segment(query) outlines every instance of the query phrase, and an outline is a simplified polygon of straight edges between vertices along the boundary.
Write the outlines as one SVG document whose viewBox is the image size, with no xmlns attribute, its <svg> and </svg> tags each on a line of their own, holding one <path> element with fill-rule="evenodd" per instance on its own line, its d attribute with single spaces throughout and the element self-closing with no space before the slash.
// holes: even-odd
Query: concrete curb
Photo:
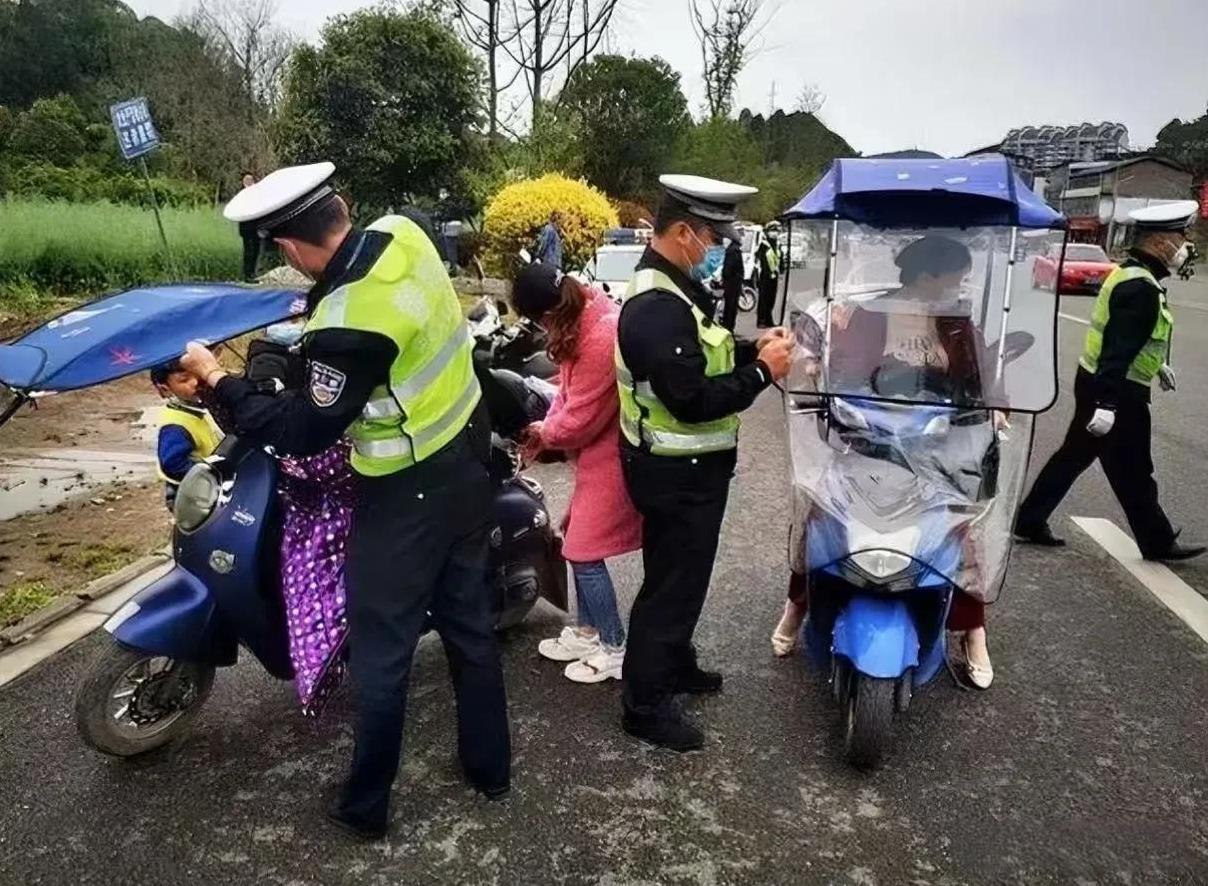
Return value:
<svg viewBox="0 0 1208 886">
<path fill-rule="evenodd" d="M 171 557 L 170 546 L 164 548 L 141 558 L 114 572 L 92 581 L 76 594 L 62 596 L 28 616 L 17 624 L 0 631 L 0 656 L 9 649 L 31 640 L 40 633 L 80 609 L 127 585 L 144 574 L 168 561 Z"/>
</svg>

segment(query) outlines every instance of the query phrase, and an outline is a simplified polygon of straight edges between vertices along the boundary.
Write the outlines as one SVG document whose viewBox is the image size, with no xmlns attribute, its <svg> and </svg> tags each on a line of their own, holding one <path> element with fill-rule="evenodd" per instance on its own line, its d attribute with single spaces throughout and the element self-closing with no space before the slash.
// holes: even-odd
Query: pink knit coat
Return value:
<svg viewBox="0 0 1208 886">
<path fill-rule="evenodd" d="M 559 366 L 559 391 L 543 423 L 541 436 L 544 447 L 568 451 L 574 464 L 574 488 L 566 521 L 564 556 L 572 562 L 593 562 L 637 550 L 641 547 L 641 518 L 628 496 L 621 468 L 619 452 L 619 408 L 614 357 L 619 309 L 602 291 L 594 290 L 581 315 L 577 356 Z"/>
</svg>

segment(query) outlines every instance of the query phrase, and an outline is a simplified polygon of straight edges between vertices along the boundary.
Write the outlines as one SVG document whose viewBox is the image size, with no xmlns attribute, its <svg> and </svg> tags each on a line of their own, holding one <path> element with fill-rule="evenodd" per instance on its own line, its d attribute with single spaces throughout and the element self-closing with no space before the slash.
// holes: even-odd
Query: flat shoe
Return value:
<svg viewBox="0 0 1208 886">
<path fill-rule="evenodd" d="M 781 658 L 791 656 L 796 649 L 796 636 L 790 636 L 782 634 L 777 630 L 770 637 L 774 655 Z"/>
<path fill-rule="evenodd" d="M 962 651 L 964 658 L 964 667 L 969 683 L 976 689 L 983 691 L 991 687 L 994 677 L 993 665 L 989 663 L 983 665 L 975 663 L 969 657 L 967 638 L 962 640 Z"/>
</svg>

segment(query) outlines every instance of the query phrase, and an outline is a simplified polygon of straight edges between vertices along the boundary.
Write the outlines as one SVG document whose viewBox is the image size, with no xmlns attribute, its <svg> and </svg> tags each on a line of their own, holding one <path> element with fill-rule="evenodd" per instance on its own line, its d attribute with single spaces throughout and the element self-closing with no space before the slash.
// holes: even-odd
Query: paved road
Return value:
<svg viewBox="0 0 1208 886">
<path fill-rule="evenodd" d="M 406 758 L 390 842 L 372 849 L 348 843 L 323 826 L 319 797 L 338 777 L 351 749 L 346 695 L 317 726 L 298 717 L 288 689 L 247 663 L 225 673 L 191 737 L 152 759 L 127 765 L 100 759 L 81 747 L 70 724 L 71 693 L 80 668 L 99 641 L 94 636 L 0 691 L 0 884 L 48 884 L 474 884 L 554 883 L 585 884 L 1149 884 L 1208 882 L 1208 743 L 1208 649 L 1084 535 L 1063 523 L 1073 546 L 1062 553 L 1018 549 L 1004 599 L 990 614 L 998 681 L 988 694 L 961 693 L 943 678 L 921 694 L 899 729 L 896 755 L 877 775 L 856 775 L 839 760 L 835 712 L 822 681 L 800 662 L 772 660 L 766 642 L 784 591 L 785 461 L 779 403 L 769 395 L 749 415 L 719 566 L 698 637 L 703 657 L 727 672 L 724 694 L 693 705 L 710 730 L 707 751 L 686 757 L 644 749 L 617 730 L 618 686 L 572 686 L 535 655 L 535 642 L 558 626 L 556 615 L 544 610 L 507 638 L 505 655 L 516 745 L 516 792 L 506 806 L 484 804 L 462 785 L 455 765 L 446 670 L 437 644 L 425 641 L 417 658 Z M 1203 430 L 1208 429 L 1208 287 L 1175 286 L 1182 393 L 1159 402 L 1158 460 L 1165 497 L 1190 534 L 1208 536 Z M 1072 357 L 1081 328 L 1063 320 L 1062 402 L 1039 423 L 1038 457 L 1050 452 L 1068 417 Z M 1068 502 L 1067 513 L 1119 518 L 1099 478 L 1089 473 Z M 626 599 L 636 590 L 636 565 L 630 557 L 617 572 Z M 543 473 L 552 498 L 565 500 L 565 481 L 556 470 Z M 1193 586 L 1208 590 L 1203 566 L 1180 571 Z M 1068 312 L 1085 315 L 1090 301 L 1065 299 Z"/>
</svg>

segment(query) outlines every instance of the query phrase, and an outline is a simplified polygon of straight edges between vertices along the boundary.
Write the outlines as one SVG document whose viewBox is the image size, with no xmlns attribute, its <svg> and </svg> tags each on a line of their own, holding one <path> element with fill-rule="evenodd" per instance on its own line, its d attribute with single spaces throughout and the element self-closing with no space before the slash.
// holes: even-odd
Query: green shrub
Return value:
<svg viewBox="0 0 1208 886">
<path fill-rule="evenodd" d="M 89 165 L 80 164 L 64 167 L 41 163 L 29 163 L 9 168 L 0 183 L 0 191 L 11 197 L 30 199 L 61 200 L 80 203 L 104 201 L 142 206 L 150 206 L 146 180 L 132 171 L 108 172 Z M 162 206 L 202 206 L 209 202 L 209 191 L 201 185 L 153 175 L 151 182 L 157 199 Z"/>
<path fill-rule="evenodd" d="M 73 203 L 39 200 L 0 200 L 0 291 L 32 284 L 43 290 L 75 296 L 92 296 L 108 290 L 146 283 L 176 280 L 237 280 L 240 269 L 241 243 L 235 228 L 214 209 L 164 208 L 163 219 L 172 254 L 171 262 L 161 246 L 153 215 L 149 209 L 106 203 Z"/>
</svg>

